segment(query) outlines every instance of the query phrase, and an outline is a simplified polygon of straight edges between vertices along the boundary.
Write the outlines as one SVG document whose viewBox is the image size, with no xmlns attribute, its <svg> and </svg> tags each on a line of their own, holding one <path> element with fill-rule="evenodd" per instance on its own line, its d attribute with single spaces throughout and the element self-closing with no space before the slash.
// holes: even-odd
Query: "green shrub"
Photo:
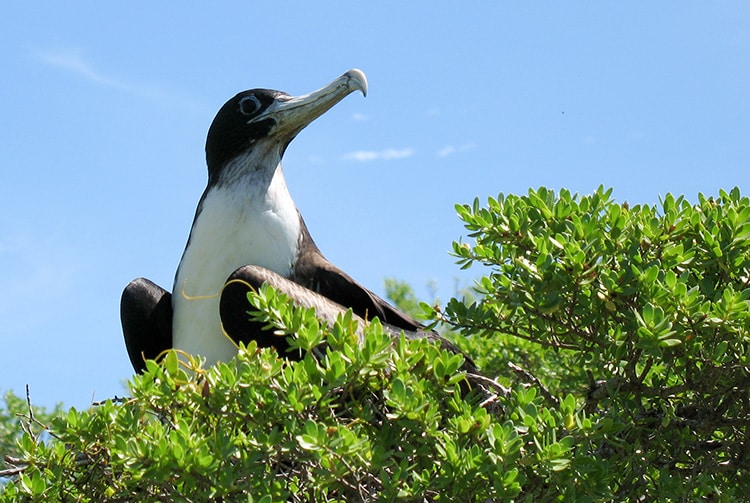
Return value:
<svg viewBox="0 0 750 503">
<path fill-rule="evenodd" d="M 582 197 L 540 189 L 522 197 L 511 195 L 490 199 L 485 207 L 475 204 L 456 206 L 474 243 L 454 243 L 454 251 L 463 267 L 481 263 L 490 269 L 478 283 L 479 300 L 467 304 L 453 298 L 440 317 L 469 339 L 468 349 L 487 368 L 510 384 L 520 375 L 506 362 L 522 363 L 530 382 L 547 391 L 550 406 L 563 394 L 574 393 L 586 419 L 575 430 L 574 465 L 582 460 L 608 472 L 609 486 L 615 498 L 743 498 L 750 490 L 748 428 L 750 421 L 750 310 L 750 203 L 735 189 L 714 199 L 700 195 L 698 204 L 690 204 L 684 197 L 665 196 L 658 207 L 613 203 L 610 190 L 598 189 L 594 194 Z"/>
<path fill-rule="evenodd" d="M 0 501 L 350 501 L 384 499 L 414 500 L 460 500 L 466 492 L 484 498 L 510 499 L 520 491 L 518 463 L 522 443 L 513 425 L 495 420 L 470 394 L 464 401 L 458 391 L 464 375 L 457 371 L 463 357 L 444 351 L 425 340 L 392 339 L 377 322 L 367 326 L 363 343 L 353 334 L 351 318 L 344 315 L 332 329 L 321 329 L 311 310 L 293 309 L 270 289 L 264 287 L 258 296 L 264 307 L 278 314 L 278 324 L 297 328 L 301 347 L 316 349 L 325 337 L 328 349 L 311 351 L 299 362 L 286 362 L 270 350 L 243 349 L 235 360 L 204 370 L 194 363 L 183 365 L 174 351 L 168 354 L 163 364 L 148 363 L 148 371 L 130 382 L 131 397 L 119 404 L 110 400 L 85 411 L 71 410 L 53 419 L 48 431 L 54 440 L 45 443 L 25 433 L 19 444 L 26 467 L 17 480 L 8 485 Z"/>
<path fill-rule="evenodd" d="M 460 370 L 461 358 L 423 340 L 391 339 L 377 322 L 369 324 L 361 341 L 354 334 L 351 318 L 343 315 L 333 327 L 321 326 L 311 310 L 291 308 L 284 297 L 266 288 L 251 297 L 253 305 L 271 325 L 296 336 L 292 343 L 308 352 L 300 362 L 286 362 L 270 350 L 243 349 L 235 360 L 203 370 L 197 362 L 182 364 L 175 353 L 130 381 L 130 399 L 55 414 L 48 428 L 19 432 L 9 467 L 20 472 L 4 486 L 0 501 L 580 501 L 733 501 L 750 494 L 748 427 L 750 423 L 750 304 L 750 202 L 735 189 L 690 205 L 683 197 L 665 196 L 658 206 L 630 206 L 613 202 L 610 191 L 600 188 L 587 197 L 541 189 L 456 207 L 472 241 L 453 245 L 461 267 L 485 266 L 470 299 L 453 299 L 441 310 L 422 303 L 422 309 L 483 368 L 483 372 L 508 388 L 497 396 L 461 392 L 469 381 Z M 393 282 L 389 287 L 413 309 L 413 292 Z"/>
</svg>

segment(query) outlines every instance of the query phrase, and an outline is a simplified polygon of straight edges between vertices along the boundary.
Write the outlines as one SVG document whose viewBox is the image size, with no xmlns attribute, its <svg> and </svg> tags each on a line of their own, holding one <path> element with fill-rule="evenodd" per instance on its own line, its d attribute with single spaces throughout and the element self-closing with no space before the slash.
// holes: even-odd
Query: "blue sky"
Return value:
<svg viewBox="0 0 750 503">
<path fill-rule="evenodd" d="M 319 246 L 332 261 L 379 294 L 386 276 L 409 281 L 421 297 L 430 300 L 433 283 L 443 301 L 481 271 L 460 274 L 448 250 L 464 234 L 452 205 L 542 186 L 588 193 L 601 184 L 613 187 L 617 201 L 654 204 L 662 194 L 716 194 L 720 188 L 750 190 L 750 5 L 746 2 L 586 2 L 351 2 L 344 4 L 281 2 L 129 2 L 115 4 L 98 2 L 13 4 L 0 19 L 0 77 L 2 178 L 0 208 L 0 388 L 22 394 L 29 383 L 34 403 L 48 406 L 60 401 L 80 408 L 124 391 L 123 383 L 131 374 L 119 326 L 119 296 L 128 281 L 142 275 L 170 288 L 206 177 L 203 147 L 207 129 L 217 109 L 239 90 L 265 86 L 300 95 L 318 88 L 352 67 L 368 74 L 369 96 L 351 95 L 304 131 L 289 147 L 284 162 L 288 185 Z"/>
</svg>

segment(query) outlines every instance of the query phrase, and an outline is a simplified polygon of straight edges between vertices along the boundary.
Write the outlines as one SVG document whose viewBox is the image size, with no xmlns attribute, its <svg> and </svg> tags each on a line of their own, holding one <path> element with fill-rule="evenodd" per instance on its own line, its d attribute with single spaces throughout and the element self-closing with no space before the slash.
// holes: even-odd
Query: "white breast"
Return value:
<svg viewBox="0 0 750 503">
<path fill-rule="evenodd" d="M 297 254 L 300 223 L 297 210 L 288 192 L 280 166 L 274 174 L 267 191 L 250 184 L 231 184 L 210 189 L 203 199 L 200 213 L 193 225 L 188 246 L 185 251 L 176 278 L 173 293 L 173 347 L 188 353 L 205 357 L 208 365 L 231 359 L 236 353 L 236 346 L 222 333 L 219 312 L 219 295 L 226 279 L 235 269 L 248 264 L 259 265 L 285 276 L 289 275 Z"/>
</svg>

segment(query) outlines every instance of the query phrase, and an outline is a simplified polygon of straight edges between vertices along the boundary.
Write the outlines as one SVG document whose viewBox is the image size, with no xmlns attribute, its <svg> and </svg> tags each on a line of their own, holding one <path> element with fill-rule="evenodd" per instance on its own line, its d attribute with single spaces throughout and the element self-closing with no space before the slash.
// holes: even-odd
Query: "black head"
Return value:
<svg viewBox="0 0 750 503">
<path fill-rule="evenodd" d="M 276 100 L 287 101 L 292 98 L 283 92 L 265 89 L 253 89 L 238 93 L 221 107 L 214 119 L 208 131 L 206 146 L 206 157 L 210 178 L 217 172 L 230 160 L 251 148 L 254 143 L 267 137 L 274 129 L 276 125 L 276 120 L 273 115 L 266 112 Z"/>
<path fill-rule="evenodd" d="M 353 91 L 359 90 L 366 94 L 367 86 L 365 75 L 360 70 L 351 70 L 321 89 L 303 96 L 293 97 L 280 91 L 264 89 L 254 89 L 241 92 L 225 103 L 218 112 L 209 129 L 206 144 L 206 157 L 209 174 L 209 183 L 218 179 L 225 166 L 235 158 L 252 150 L 262 143 L 273 147 L 267 150 L 280 159 L 289 143 L 301 130 Z"/>
</svg>

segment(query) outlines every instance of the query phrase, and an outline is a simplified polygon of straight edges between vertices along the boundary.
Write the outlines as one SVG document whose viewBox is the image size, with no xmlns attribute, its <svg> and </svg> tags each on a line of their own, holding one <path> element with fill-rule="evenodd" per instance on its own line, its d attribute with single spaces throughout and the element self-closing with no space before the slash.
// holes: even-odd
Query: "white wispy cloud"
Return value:
<svg viewBox="0 0 750 503">
<path fill-rule="evenodd" d="M 96 84 L 128 90 L 129 86 L 105 75 L 96 69 L 92 64 L 85 60 L 81 54 L 71 50 L 66 50 L 54 49 L 56 50 L 39 51 L 37 54 L 38 58 L 44 63 L 74 74 Z"/>
<path fill-rule="evenodd" d="M 382 160 L 386 161 L 405 158 L 413 156 L 416 151 L 412 148 L 407 148 L 399 149 L 390 148 L 378 151 L 368 151 L 364 150 L 351 152 L 343 155 L 342 158 L 346 160 L 358 162 L 368 162 L 378 160 Z"/>
<path fill-rule="evenodd" d="M 44 50 L 37 50 L 35 54 L 38 60 L 47 65 L 72 74 L 93 84 L 114 89 L 162 103 L 166 103 L 184 108 L 190 108 L 203 110 L 203 106 L 189 97 L 182 96 L 174 90 L 168 90 L 154 84 L 144 84 L 113 77 L 100 70 L 83 56 L 80 51 L 69 49 L 46 49 Z"/>
<path fill-rule="evenodd" d="M 366 115 L 361 113 L 355 113 L 352 115 L 352 119 L 355 121 L 365 121 L 369 120 L 369 116 Z"/>
<path fill-rule="evenodd" d="M 477 144 L 469 143 L 458 146 L 448 145 L 443 147 L 436 152 L 437 157 L 446 157 L 453 154 L 470 150 L 475 149 Z"/>
<path fill-rule="evenodd" d="M 444 147 L 437 151 L 436 155 L 439 157 L 445 157 L 450 155 L 456 152 L 456 147 L 452 146 L 453 145 L 449 145 Z"/>
</svg>

